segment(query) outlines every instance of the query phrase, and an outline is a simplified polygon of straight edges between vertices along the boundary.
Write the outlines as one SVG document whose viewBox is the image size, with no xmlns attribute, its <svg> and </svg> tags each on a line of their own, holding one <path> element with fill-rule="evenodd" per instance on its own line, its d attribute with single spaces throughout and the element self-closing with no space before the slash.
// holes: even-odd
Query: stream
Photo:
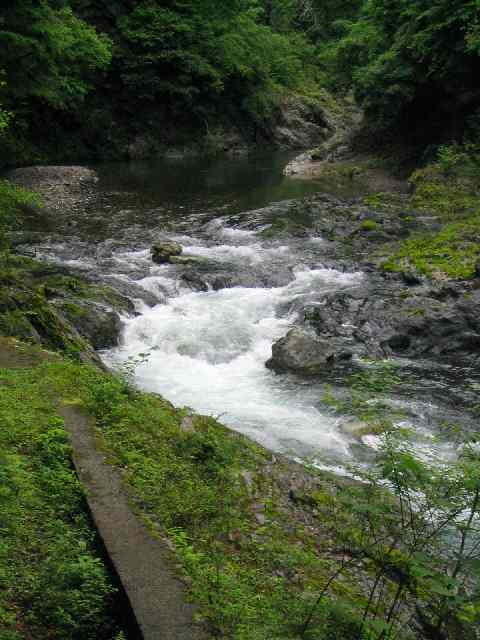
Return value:
<svg viewBox="0 0 480 640">
<path fill-rule="evenodd" d="M 328 292 L 359 287 L 369 275 L 332 264 L 331 257 L 327 257 L 325 238 L 313 232 L 303 236 L 283 234 L 277 237 L 264 232 L 275 219 L 277 202 L 325 192 L 346 199 L 363 196 L 366 186 L 351 180 L 305 181 L 284 177 L 281 171 L 290 157 L 280 153 L 266 156 L 211 160 L 179 160 L 95 166 L 100 178 L 94 194 L 84 201 L 74 216 L 59 218 L 54 228 L 40 231 L 35 246 L 38 258 L 65 264 L 116 287 L 135 301 L 137 315 L 125 318 L 120 347 L 101 353 L 106 364 L 117 369 L 135 362 L 135 382 L 143 389 L 161 394 L 173 403 L 213 416 L 272 450 L 339 471 L 350 461 L 367 460 L 378 444 L 378 437 L 366 435 L 360 440 L 343 428 L 348 417 L 338 417 L 324 401 L 325 381 L 277 374 L 265 367 L 274 342 L 286 334 L 306 304 Z M 455 399 L 464 389 L 464 381 L 449 369 L 439 369 L 422 378 L 417 362 L 414 373 L 410 362 L 398 362 L 405 385 L 391 393 L 386 402 L 404 409 L 403 425 L 416 429 L 418 450 L 436 456 L 451 456 L 451 444 L 437 436 L 442 424 L 462 421 L 462 409 Z M 150 253 L 151 243 L 160 238 L 181 242 L 185 255 L 198 259 L 198 268 L 179 265 L 154 265 Z M 341 380 L 334 377 L 327 382 L 341 387 Z"/>
</svg>

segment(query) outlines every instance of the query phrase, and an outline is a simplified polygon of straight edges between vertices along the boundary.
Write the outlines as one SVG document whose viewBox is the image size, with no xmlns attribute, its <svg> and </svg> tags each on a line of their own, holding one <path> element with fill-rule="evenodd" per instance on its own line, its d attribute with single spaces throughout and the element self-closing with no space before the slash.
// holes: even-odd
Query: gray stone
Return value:
<svg viewBox="0 0 480 640">
<path fill-rule="evenodd" d="M 480 259 L 476 261 L 475 266 L 475 276 L 476 278 L 480 278 Z"/>
<path fill-rule="evenodd" d="M 306 309 L 302 325 L 293 329 L 272 347 L 272 358 L 266 363 L 268 367 L 280 373 L 289 371 L 304 375 L 320 374 L 356 355 L 377 358 L 396 356 L 412 358 L 424 358 L 472 362 L 480 352 L 480 290 L 463 290 L 461 285 L 433 290 L 418 287 L 415 294 L 405 297 L 398 281 L 388 284 L 375 282 L 351 291 L 343 291 L 326 294 L 317 304 Z"/>
<path fill-rule="evenodd" d="M 118 345 L 122 324 L 119 314 L 101 304 L 90 301 L 84 301 L 63 299 L 57 300 L 52 303 L 73 326 L 81 336 L 88 340 L 95 350 L 110 348 Z"/>
<path fill-rule="evenodd" d="M 195 421 L 194 416 L 190 415 L 186 415 L 182 420 L 180 424 L 180 427 L 183 432 L 189 434 L 195 433 L 196 429 L 195 428 Z"/>
<path fill-rule="evenodd" d="M 351 360 L 354 352 L 348 339 L 326 339 L 317 337 L 311 332 L 301 328 L 294 328 L 282 339 L 272 346 L 272 358 L 266 363 L 267 367 L 279 373 L 290 371 L 313 375 L 318 374 L 339 363 L 344 363 Z"/>
</svg>

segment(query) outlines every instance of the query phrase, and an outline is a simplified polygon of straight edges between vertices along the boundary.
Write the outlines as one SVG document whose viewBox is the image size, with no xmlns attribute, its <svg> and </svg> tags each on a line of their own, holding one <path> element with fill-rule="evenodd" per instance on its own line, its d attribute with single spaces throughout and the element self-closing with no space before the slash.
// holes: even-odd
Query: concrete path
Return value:
<svg viewBox="0 0 480 640">
<path fill-rule="evenodd" d="M 60 409 L 74 450 L 74 462 L 79 478 L 88 491 L 87 499 L 97 529 L 129 600 L 144 640 L 205 640 L 206 636 L 193 622 L 194 607 L 186 601 L 186 594 L 182 582 L 176 578 L 172 568 L 172 553 L 164 543 L 153 536 L 131 509 L 118 472 L 104 460 L 104 456 L 97 450 L 91 426 L 87 417 L 77 408 L 67 406 Z"/>
</svg>

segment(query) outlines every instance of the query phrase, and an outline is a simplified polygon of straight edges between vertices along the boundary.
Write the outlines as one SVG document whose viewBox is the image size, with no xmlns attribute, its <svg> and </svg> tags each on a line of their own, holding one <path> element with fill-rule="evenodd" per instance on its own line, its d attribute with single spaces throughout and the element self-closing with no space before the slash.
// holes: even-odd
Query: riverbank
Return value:
<svg viewBox="0 0 480 640">
<path fill-rule="evenodd" d="M 406 591 L 391 623 L 405 627 L 405 638 L 422 636 L 429 619 L 421 605 L 422 615 L 412 620 L 416 586 L 390 570 L 396 553 L 409 563 L 409 533 L 402 524 L 402 538 L 390 549 L 372 534 L 372 523 L 382 531 L 391 517 L 387 539 L 395 539 L 399 515 L 390 496 L 377 483 L 362 485 L 292 462 L 223 427 L 215 419 L 173 406 L 157 395 L 144 394 L 124 380 L 91 365 L 99 360 L 88 345 L 93 339 L 84 306 L 99 305 L 117 314 L 110 346 L 118 340 L 120 313 L 125 323 L 144 322 L 137 308 L 105 286 L 100 266 L 95 270 L 95 283 L 64 266 L 45 265 L 17 255 L 9 257 L 8 304 L 14 298 L 15 308 L 5 307 L 10 327 L 19 327 L 16 314 L 25 312 L 24 338 L 67 353 L 72 359 L 43 363 L 30 372 L 40 398 L 53 395 L 78 404 L 95 420 L 98 444 L 118 470 L 128 491 L 151 530 L 169 538 L 180 560 L 179 570 L 200 608 L 200 616 L 210 633 L 236 639 L 284 637 L 293 638 L 330 637 L 334 631 L 351 638 L 387 618 L 400 583 Z M 355 356 L 394 356 L 401 341 L 384 340 L 392 351 L 374 351 L 375 337 L 398 325 L 411 336 L 412 359 L 426 356 L 433 361 L 471 355 L 474 343 L 476 293 L 473 263 L 460 259 L 471 271 L 466 281 L 447 281 L 448 273 L 427 273 L 402 262 L 397 270 L 389 267 L 389 252 L 400 251 L 403 242 L 437 233 L 439 220 L 410 210 L 410 196 L 402 192 L 392 198 L 376 194 L 346 202 L 338 196 L 324 195 L 233 215 L 215 226 L 221 239 L 190 246 L 193 255 L 203 253 L 201 269 L 197 263 L 159 267 L 162 277 L 171 271 L 190 293 L 181 301 L 171 293 L 181 318 L 189 315 L 188 303 L 193 306 L 197 323 L 202 319 L 200 303 L 214 304 L 213 295 L 230 296 L 270 285 L 284 307 L 294 299 L 296 322 L 309 341 L 306 350 L 310 358 L 312 345 L 326 339 L 332 345 L 363 347 L 365 351 L 340 361 L 323 354 L 312 372 L 328 381 L 341 380 L 348 393 L 326 398 L 332 416 L 339 416 L 347 440 L 363 450 L 370 437 L 379 438 L 406 418 L 383 402 L 386 392 L 399 386 L 399 370 L 365 364 Z M 321 253 L 299 253 L 313 273 L 312 288 L 299 288 L 310 270 L 293 276 L 280 248 L 288 241 L 298 253 L 313 235 L 322 239 Z M 61 341 L 40 330 L 43 311 L 62 308 Z M 142 252 L 135 292 L 152 276 L 149 252 Z M 341 325 L 357 325 L 359 308 L 366 316 L 362 326 L 377 323 L 364 337 Z M 475 409 L 475 392 L 459 395 L 458 413 Z M 132 249 L 119 255 L 112 251 L 101 264 L 116 270 Z M 344 292 L 319 290 L 318 283 L 338 286 L 344 269 L 347 287 Z M 152 313 L 170 314 L 168 304 L 159 305 L 152 287 Z M 362 270 L 369 284 L 350 280 L 355 270 Z M 132 376 L 143 362 L 126 364 L 127 375 Z M 232 232 L 244 240 L 230 246 L 226 239 Z M 28 306 L 19 297 L 19 291 L 31 291 Z M 429 337 L 436 321 L 446 332 L 432 332 L 439 340 Z M 425 583 L 428 594 L 421 598 L 439 605 Z M 258 244 L 266 259 L 257 266 Z M 295 346 L 295 357 L 302 362 L 302 351 Z M 377 508 L 380 522 L 366 506 Z M 441 566 L 440 560 L 433 559 L 430 568 Z M 52 332 L 60 325 L 45 322 Z M 365 301 L 378 300 L 371 310 Z M 473 252 L 463 245 L 469 261 Z M 211 235 L 212 216 L 206 221 Z M 231 263 L 233 255 L 241 256 L 241 260 Z M 467 631 L 458 621 L 460 635 Z M 425 389 L 432 380 L 425 374 Z M 264 307 L 261 297 L 255 307 Z"/>
</svg>

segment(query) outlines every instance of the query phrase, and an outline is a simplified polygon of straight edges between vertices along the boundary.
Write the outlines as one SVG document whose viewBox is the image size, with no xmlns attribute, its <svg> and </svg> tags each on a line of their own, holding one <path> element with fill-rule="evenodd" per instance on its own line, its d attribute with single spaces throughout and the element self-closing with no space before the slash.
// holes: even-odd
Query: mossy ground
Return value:
<svg viewBox="0 0 480 640">
<path fill-rule="evenodd" d="M 127 300 L 106 286 L 89 284 L 71 275 L 64 269 L 36 261 L 24 256 L 6 254 L 0 257 L 0 335 L 15 337 L 26 342 L 39 343 L 50 349 L 58 350 L 73 357 L 95 358 L 91 345 L 77 332 L 68 319 L 84 315 L 86 312 L 81 303 L 87 301 L 99 302 L 122 311 L 127 309 Z M 66 313 L 62 314 L 59 309 L 50 304 L 51 299 L 60 299 Z"/>
<path fill-rule="evenodd" d="M 425 233 L 418 233 L 410 237 L 394 249 L 393 255 L 384 262 L 383 268 L 388 271 L 400 271 L 414 269 L 428 276 L 458 279 L 468 279 L 474 276 L 477 263 L 480 257 L 480 174 L 463 171 L 448 172 L 438 163 L 421 170 L 416 171 L 410 179 L 414 192 L 410 200 L 409 207 L 414 216 L 431 215 L 438 217 L 439 230 Z"/>
</svg>

